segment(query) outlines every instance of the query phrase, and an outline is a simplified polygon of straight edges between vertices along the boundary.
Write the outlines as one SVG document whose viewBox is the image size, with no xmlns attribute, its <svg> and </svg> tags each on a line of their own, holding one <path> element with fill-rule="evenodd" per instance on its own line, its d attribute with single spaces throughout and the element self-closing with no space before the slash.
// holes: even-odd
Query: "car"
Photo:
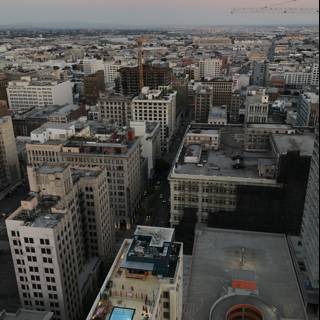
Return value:
<svg viewBox="0 0 320 320">
<path fill-rule="evenodd" d="M 160 194 L 159 198 L 162 199 L 164 198 L 164 195 L 162 194 Z"/>
<path fill-rule="evenodd" d="M 168 202 L 166 200 L 162 200 L 162 203 L 165 204 Z"/>
</svg>

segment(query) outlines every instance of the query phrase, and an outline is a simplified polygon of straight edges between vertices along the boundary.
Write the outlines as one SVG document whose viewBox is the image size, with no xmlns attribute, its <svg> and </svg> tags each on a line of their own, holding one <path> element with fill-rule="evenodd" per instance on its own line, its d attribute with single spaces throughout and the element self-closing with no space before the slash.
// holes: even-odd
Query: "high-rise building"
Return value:
<svg viewBox="0 0 320 320">
<path fill-rule="evenodd" d="M 153 177 L 156 160 L 160 157 L 161 153 L 160 129 L 160 122 L 136 121 L 131 121 L 130 126 L 134 131 L 136 136 L 141 137 L 142 156 L 147 159 L 148 163 L 148 177 L 151 178 Z"/>
<path fill-rule="evenodd" d="M 101 320 L 105 319 L 116 320 L 123 319 L 178 320 L 182 320 L 183 273 L 183 247 L 182 243 L 175 242 L 175 233 L 174 229 L 138 226 L 135 232 L 132 240 L 125 240 L 108 275 L 94 304 L 86 319 L 87 320 Z"/>
<path fill-rule="evenodd" d="M 319 289 L 319 128 L 317 126 L 314 152 L 312 158 L 307 192 L 306 196 L 303 220 L 302 229 L 302 240 L 304 251 L 304 256 L 306 264 L 310 277 L 313 288 Z"/>
<path fill-rule="evenodd" d="M 107 121 L 116 124 L 120 126 L 128 126 L 130 121 L 132 117 L 131 112 L 131 98 L 126 97 L 119 94 L 111 93 L 110 94 L 100 95 L 100 96 L 97 102 L 97 112 L 98 110 L 100 120 Z"/>
<path fill-rule="evenodd" d="M 319 63 L 317 63 L 312 66 L 311 77 L 311 85 L 315 87 L 319 87 Z"/>
<path fill-rule="evenodd" d="M 207 123 L 208 121 L 208 117 L 210 109 L 213 105 L 212 88 L 207 86 L 199 86 L 196 90 L 194 94 L 193 118 L 194 121 L 198 123 Z"/>
<path fill-rule="evenodd" d="M 266 92 L 265 89 L 259 89 L 257 90 L 249 90 L 246 99 L 246 107 L 245 122 L 248 123 L 267 123 L 269 115 L 269 98 L 267 94 L 266 96 Z"/>
<path fill-rule="evenodd" d="M 100 70 L 96 72 L 96 73 L 85 76 L 84 81 L 84 91 L 85 99 L 87 104 L 96 104 L 99 97 L 100 93 L 103 93 L 105 90 L 105 88 L 104 71 Z"/>
<path fill-rule="evenodd" d="M 266 62 L 254 62 L 252 78 L 252 85 L 258 86 L 265 87 L 268 85 L 269 79 L 269 62 L 265 61 Z"/>
<path fill-rule="evenodd" d="M 8 80 L 6 75 L 2 73 L 0 73 L 0 101 L 6 101 L 7 103 L 7 91 L 6 91 L 8 84 Z"/>
<path fill-rule="evenodd" d="M 228 114 L 229 122 L 233 124 L 239 123 L 240 119 L 240 109 L 242 102 L 241 94 L 238 92 L 233 92 L 232 94 L 231 101 L 230 105 L 228 109 Z"/>
<path fill-rule="evenodd" d="M 43 166 L 37 168 L 28 168 L 29 179 L 32 195 L 21 202 L 21 206 L 9 216 L 6 222 L 7 229 L 15 270 L 21 304 L 24 308 L 38 310 L 48 310 L 54 313 L 53 320 L 75 320 L 83 317 L 83 307 L 90 301 L 89 297 L 95 294 L 97 279 L 101 263 L 112 259 L 113 242 L 114 238 L 112 218 L 110 212 L 108 197 L 108 189 L 105 171 L 97 169 L 91 170 L 79 170 L 72 172 L 69 166 L 63 165 Z"/>
<path fill-rule="evenodd" d="M 10 81 L 8 84 L 7 91 L 9 106 L 10 109 L 17 112 L 22 111 L 26 111 L 35 107 L 42 107 L 42 108 L 53 105 L 58 105 L 73 104 L 73 100 L 72 83 L 69 81 L 61 82 L 39 81 L 33 80 L 29 77 L 21 77 L 20 81 Z"/>
<path fill-rule="evenodd" d="M 92 75 L 90 74 L 94 74 L 98 71 L 104 71 L 105 68 L 103 60 L 87 58 L 86 57 L 83 61 L 83 71 L 85 76 Z"/>
<path fill-rule="evenodd" d="M 46 163 L 54 164 L 65 163 L 69 164 L 73 167 L 91 168 L 93 167 L 106 168 L 107 172 L 107 180 L 109 184 L 109 192 L 110 206 L 113 212 L 115 223 L 118 227 L 125 228 L 131 228 L 135 221 L 135 213 L 140 203 L 142 190 L 141 173 L 141 153 L 140 138 L 135 137 L 133 130 L 122 128 L 117 129 L 98 123 L 96 128 L 92 128 L 92 134 L 86 135 L 79 137 L 63 138 L 59 140 L 48 140 L 43 143 L 36 140 L 26 146 L 29 164 L 37 167 Z"/>
<path fill-rule="evenodd" d="M 299 100 L 298 104 L 297 123 L 298 126 L 307 126 L 314 127 L 318 124 L 319 120 L 319 95 L 311 92 L 312 93 L 307 93 L 301 94 Z"/>
<path fill-rule="evenodd" d="M 221 75 L 222 63 L 223 63 L 221 59 L 213 58 L 215 59 L 207 59 L 199 61 L 200 77 L 202 79 L 212 79 L 219 78 Z"/>
<path fill-rule="evenodd" d="M 150 65 L 144 65 L 143 70 L 144 81 L 144 85 L 152 89 L 156 89 L 160 86 L 167 86 L 171 84 L 173 75 L 172 74 L 172 69 L 166 65 L 156 65 L 158 66 Z M 124 67 L 119 70 L 119 74 L 120 74 L 116 88 L 118 92 L 124 95 L 135 96 L 140 93 L 139 78 L 139 68 L 136 66 L 132 67 Z"/>
<path fill-rule="evenodd" d="M 302 89 L 307 86 L 311 84 L 312 75 L 310 72 L 306 72 L 299 71 L 295 72 L 285 72 L 284 75 L 285 83 L 288 88 L 298 89 Z"/>
<path fill-rule="evenodd" d="M 109 63 L 105 63 L 105 82 L 108 84 L 115 84 L 115 80 L 119 77 L 119 69 L 123 66 L 120 64 L 118 64 L 110 62 Z"/>
<path fill-rule="evenodd" d="M 177 92 L 170 89 L 170 87 L 159 87 L 156 91 L 148 87 L 144 87 L 140 95 L 132 100 L 132 117 L 133 121 L 143 121 L 158 122 L 160 123 L 161 143 L 161 152 L 168 152 L 172 141 L 173 136 L 176 130 L 176 100 Z"/>
<path fill-rule="evenodd" d="M 0 164 L 1 168 L 0 173 L 0 193 L 9 187 L 19 182 L 20 178 L 20 169 L 18 157 L 16 144 L 14 134 L 11 117 L 5 116 L 0 118 Z"/>
</svg>

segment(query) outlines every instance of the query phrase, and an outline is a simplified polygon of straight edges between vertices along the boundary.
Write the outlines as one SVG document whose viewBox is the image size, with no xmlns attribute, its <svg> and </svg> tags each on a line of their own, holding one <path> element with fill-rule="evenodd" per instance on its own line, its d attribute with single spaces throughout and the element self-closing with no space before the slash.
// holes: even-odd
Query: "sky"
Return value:
<svg viewBox="0 0 320 320">
<path fill-rule="evenodd" d="M 315 15 L 293 15 L 287 16 L 279 15 L 275 16 L 269 15 L 231 15 L 230 10 L 234 7 L 246 7 L 265 6 L 281 2 L 281 0 L 167 0 L 0 0 L 0 25 L 35 23 L 56 23 L 77 22 L 109 25 L 142 26 L 193 25 L 265 24 L 293 24 L 291 23 L 303 24 L 308 23 L 312 24 L 319 23 Z M 298 2 L 289 6 L 310 7 L 316 6 L 318 0 L 295 0 Z"/>
</svg>

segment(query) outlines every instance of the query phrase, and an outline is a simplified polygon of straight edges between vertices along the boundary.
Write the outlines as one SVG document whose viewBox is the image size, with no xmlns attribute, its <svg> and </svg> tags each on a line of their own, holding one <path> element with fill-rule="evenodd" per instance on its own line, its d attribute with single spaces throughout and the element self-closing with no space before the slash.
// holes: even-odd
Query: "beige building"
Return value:
<svg viewBox="0 0 320 320">
<path fill-rule="evenodd" d="M 0 164 L 1 168 L 0 173 L 0 193 L 4 190 L 13 185 L 17 183 L 21 178 L 20 174 L 20 170 L 18 156 L 11 117 L 5 116 L 0 118 Z"/>
<path fill-rule="evenodd" d="M 131 100 L 127 97 L 125 97 L 119 94 L 109 94 L 107 95 L 100 95 L 97 104 L 97 108 L 99 115 L 100 120 L 106 120 L 112 123 L 118 124 L 120 126 L 128 126 L 131 119 Z"/>
<path fill-rule="evenodd" d="M 152 90 L 148 87 L 145 87 L 139 96 L 134 98 L 132 102 L 132 121 L 143 121 L 158 122 L 160 123 L 161 145 L 161 152 L 168 152 L 174 134 L 176 130 L 176 103 L 177 91 L 171 91 L 170 87 L 159 87 L 158 90 Z"/>
<path fill-rule="evenodd" d="M 88 297 L 95 293 L 98 273 L 101 262 L 112 259 L 113 241 L 113 225 L 109 205 L 105 170 L 85 170 L 72 172 L 69 166 L 43 166 L 36 169 L 29 167 L 29 178 L 32 195 L 21 202 L 21 206 L 8 217 L 6 223 L 22 308 L 44 311 L 50 311 L 54 313 L 53 320 L 77 320 L 83 317 L 83 306 L 90 301 Z"/>
<path fill-rule="evenodd" d="M 267 93 L 265 89 L 259 89 L 255 90 L 249 90 L 248 93 L 246 100 L 246 107 L 245 122 L 248 123 L 266 123 L 268 122 L 269 112 L 269 96 L 265 94 Z"/>
<path fill-rule="evenodd" d="M 183 244 L 175 242 L 174 237 L 174 229 L 170 229 L 154 227 L 146 227 L 138 226 L 132 240 L 125 240 L 103 285 L 86 319 L 87 320 L 102 320 L 106 319 L 113 320 L 125 319 L 132 320 L 139 320 L 143 319 L 156 320 L 182 320 L 183 272 Z"/>
<path fill-rule="evenodd" d="M 83 137 L 73 137 L 66 140 L 50 140 L 44 143 L 40 143 L 35 141 L 27 145 L 28 164 L 37 167 L 45 163 L 66 163 L 70 165 L 74 168 L 106 168 L 107 172 L 107 179 L 109 186 L 109 191 L 110 207 L 113 212 L 116 226 L 120 228 L 130 228 L 135 220 L 135 213 L 140 203 L 142 190 L 141 156 L 141 152 L 140 138 L 136 138 L 132 130 L 111 130 L 110 135 L 106 135 Z"/>
</svg>

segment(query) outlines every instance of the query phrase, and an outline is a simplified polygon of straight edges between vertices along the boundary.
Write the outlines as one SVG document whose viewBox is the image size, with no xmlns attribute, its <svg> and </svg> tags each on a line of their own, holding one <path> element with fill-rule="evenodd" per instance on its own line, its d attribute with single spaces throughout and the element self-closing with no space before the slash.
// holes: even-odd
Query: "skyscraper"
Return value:
<svg viewBox="0 0 320 320">
<path fill-rule="evenodd" d="M 315 146 L 312 158 L 307 192 L 302 227 L 302 239 L 304 250 L 305 261 L 308 269 L 313 288 L 319 288 L 319 127 L 318 125 L 316 132 Z"/>
<path fill-rule="evenodd" d="M 13 128 L 12 123 L 11 117 L 5 116 L 0 118 L 0 168 L 1 166 L 0 175 L 0 193 L 5 189 L 11 185 L 17 183 L 20 179 L 20 170 L 18 157 Z"/>
</svg>

